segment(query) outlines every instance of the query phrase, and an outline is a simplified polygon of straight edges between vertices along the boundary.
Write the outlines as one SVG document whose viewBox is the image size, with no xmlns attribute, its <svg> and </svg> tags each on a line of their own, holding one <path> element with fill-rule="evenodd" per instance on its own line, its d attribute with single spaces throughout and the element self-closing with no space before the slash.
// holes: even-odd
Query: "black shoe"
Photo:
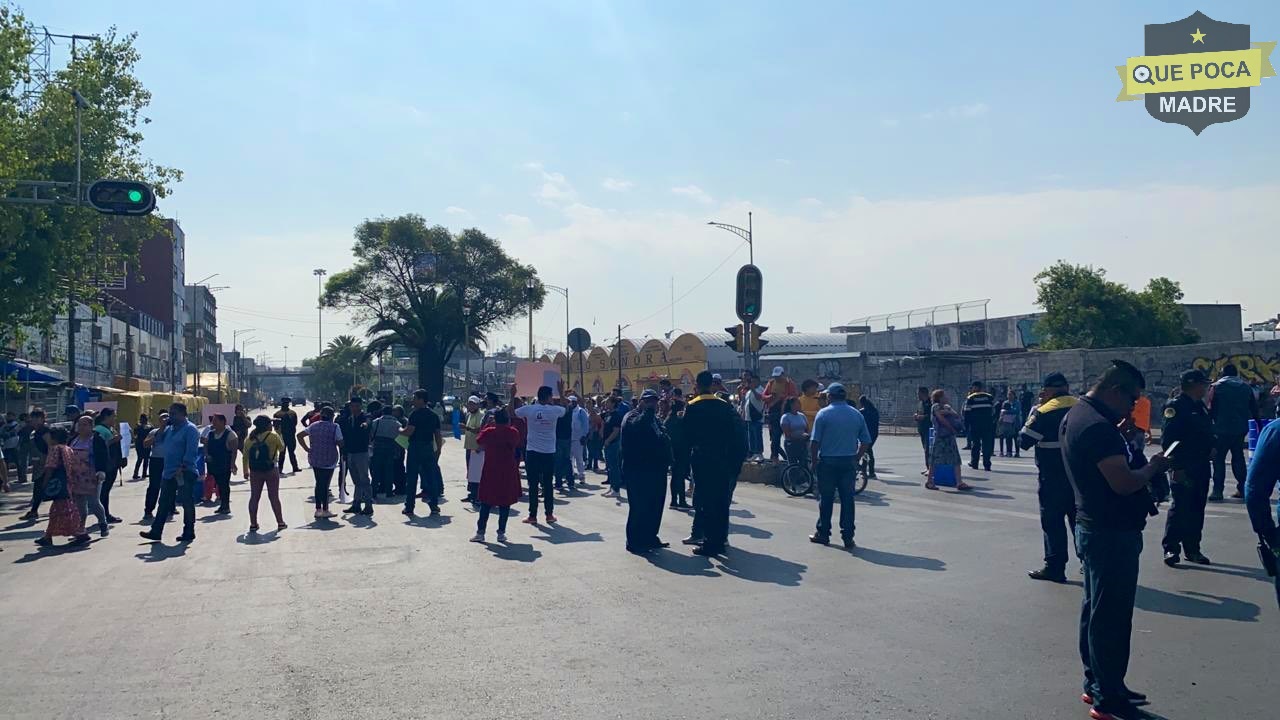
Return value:
<svg viewBox="0 0 1280 720">
<path fill-rule="evenodd" d="M 1030 571 L 1026 574 L 1032 579 L 1060 583 L 1066 583 L 1065 571 L 1059 570 L 1056 571 L 1046 566 L 1036 570 Z"/>
<path fill-rule="evenodd" d="M 670 543 L 662 541 L 657 541 L 651 546 L 656 549 L 661 549 L 670 547 Z"/>
<path fill-rule="evenodd" d="M 1224 497 L 1221 492 L 1213 492 L 1208 496 L 1207 500 L 1210 502 L 1224 502 Z"/>
<path fill-rule="evenodd" d="M 30 511 L 19 517 L 19 519 L 25 521 L 37 520 L 39 516 L 37 512 L 33 511 Z"/>
<path fill-rule="evenodd" d="M 91 540 L 90 536 L 87 534 L 75 536 L 68 544 L 70 545 L 75 546 L 88 544 Z"/>
<path fill-rule="evenodd" d="M 844 549 L 848 550 L 852 550 L 856 548 L 856 544 L 853 538 L 845 538 L 843 541 L 843 545 Z"/>
<path fill-rule="evenodd" d="M 825 545 L 829 544 L 830 539 L 829 536 L 826 536 L 815 533 L 815 534 L 809 536 L 809 541 L 816 544 Z"/>
<path fill-rule="evenodd" d="M 992 468 L 991 464 L 984 464 L 984 470 L 986 471 L 990 471 L 993 469 Z"/>
<path fill-rule="evenodd" d="M 231 514 L 231 510 L 229 506 L 223 506 L 218 508 L 215 512 L 215 514 L 223 515 L 227 515 Z"/>
<path fill-rule="evenodd" d="M 193 534 L 188 535 L 184 533 L 176 538 L 176 542 L 183 543 L 189 543 L 195 541 L 195 535 Z"/>
<path fill-rule="evenodd" d="M 675 504 L 674 502 L 669 504 L 669 509 L 679 509 L 680 506 L 676 503 Z"/>
<path fill-rule="evenodd" d="M 968 464 L 972 469 L 976 470 L 978 469 L 978 465 L 976 462 L 972 462 Z"/>
<path fill-rule="evenodd" d="M 436 517 L 440 515 L 441 511 L 438 505 L 430 506 L 430 514 L 432 517 Z"/>
<path fill-rule="evenodd" d="M 700 537 L 696 537 L 691 535 L 681 541 L 682 544 L 687 545 L 701 545 L 706 541 Z"/>
<path fill-rule="evenodd" d="M 109 514 L 106 517 L 108 523 L 113 524 L 118 524 L 124 521 L 120 518 Z"/>
<path fill-rule="evenodd" d="M 694 555 L 706 557 L 710 557 L 724 554 L 724 548 L 715 548 L 704 545 L 698 547 L 692 551 Z"/>
<path fill-rule="evenodd" d="M 1164 562 L 1167 566 L 1172 567 L 1179 565 L 1180 561 L 1179 553 L 1175 551 L 1166 551 L 1164 554 Z"/>
<path fill-rule="evenodd" d="M 1210 565 L 1211 563 L 1210 559 L 1197 550 L 1198 551 L 1189 551 L 1185 552 L 1186 559 L 1193 563 L 1201 565 Z"/>
<path fill-rule="evenodd" d="M 51 546 L 53 542 L 52 538 L 47 536 L 42 536 L 34 541 L 36 545 L 44 547 Z"/>
<path fill-rule="evenodd" d="M 363 510 L 359 510 L 358 513 L 359 514 L 367 516 L 373 516 L 374 512 L 372 505 L 368 504 Z"/>
<path fill-rule="evenodd" d="M 404 508 L 401 513 L 410 517 L 414 517 L 414 510 L 410 508 Z"/>
<path fill-rule="evenodd" d="M 150 541 L 157 542 L 161 541 L 161 537 L 159 534 L 148 531 L 143 531 L 139 533 L 140 537 Z"/>
<path fill-rule="evenodd" d="M 354 504 L 348 508 L 347 508 L 342 511 L 343 514 L 357 514 L 361 513 L 360 505 Z"/>
<path fill-rule="evenodd" d="M 641 555 L 649 553 L 653 548 L 640 548 L 630 545 L 626 545 L 626 551 L 634 554 Z"/>
<path fill-rule="evenodd" d="M 688 509 L 692 507 L 690 504 L 685 501 L 680 501 L 677 506 L 681 509 Z"/>
</svg>

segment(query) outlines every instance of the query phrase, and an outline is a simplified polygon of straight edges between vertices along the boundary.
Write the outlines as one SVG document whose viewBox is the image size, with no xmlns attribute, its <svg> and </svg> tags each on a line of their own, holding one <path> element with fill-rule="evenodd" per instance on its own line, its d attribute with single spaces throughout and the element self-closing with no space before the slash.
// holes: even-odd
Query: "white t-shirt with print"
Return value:
<svg viewBox="0 0 1280 720">
<path fill-rule="evenodd" d="M 526 420 L 528 426 L 526 447 L 528 451 L 550 454 L 554 454 L 556 447 L 556 422 L 567 412 L 565 407 L 557 405 L 545 405 L 536 403 L 522 406 L 516 409 L 516 415 Z"/>
</svg>

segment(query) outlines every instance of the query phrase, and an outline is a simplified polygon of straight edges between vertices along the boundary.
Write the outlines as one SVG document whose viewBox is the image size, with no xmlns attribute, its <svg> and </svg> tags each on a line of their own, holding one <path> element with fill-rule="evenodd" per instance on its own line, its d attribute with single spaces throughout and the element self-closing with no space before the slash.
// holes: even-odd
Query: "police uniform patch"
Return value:
<svg viewBox="0 0 1280 720">
<path fill-rule="evenodd" d="M 1167 407 L 1164 411 L 1164 419 L 1173 419 L 1176 415 L 1176 410 L 1172 407 Z"/>
</svg>

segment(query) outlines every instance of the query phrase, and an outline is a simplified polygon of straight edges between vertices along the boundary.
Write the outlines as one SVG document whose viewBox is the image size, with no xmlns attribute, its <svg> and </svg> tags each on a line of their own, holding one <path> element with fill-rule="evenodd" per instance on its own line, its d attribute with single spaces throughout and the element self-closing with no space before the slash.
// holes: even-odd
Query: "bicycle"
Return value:
<svg viewBox="0 0 1280 720">
<path fill-rule="evenodd" d="M 797 497 L 809 494 L 814 490 L 815 479 L 805 460 L 797 461 L 788 460 L 780 475 L 780 484 L 785 492 L 790 496 Z M 853 488 L 853 495 L 859 495 L 867 487 L 869 472 L 869 463 L 865 454 L 860 457 L 855 474 Z"/>
</svg>

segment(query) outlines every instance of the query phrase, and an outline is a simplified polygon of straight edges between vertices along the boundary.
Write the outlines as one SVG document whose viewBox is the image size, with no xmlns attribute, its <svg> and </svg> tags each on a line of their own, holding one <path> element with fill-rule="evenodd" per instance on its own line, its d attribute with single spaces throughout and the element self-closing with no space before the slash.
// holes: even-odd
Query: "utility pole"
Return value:
<svg viewBox="0 0 1280 720">
<path fill-rule="evenodd" d="M 317 287 L 318 333 L 317 341 L 318 345 L 317 358 L 323 352 L 322 312 L 323 314 L 322 299 L 323 294 L 322 285 L 322 279 L 327 273 L 326 269 L 318 268 L 312 271 L 317 278 Z"/>
<path fill-rule="evenodd" d="M 464 333 L 463 338 L 464 364 L 464 392 L 469 394 L 471 390 L 471 386 L 469 374 L 469 362 L 470 358 L 469 341 L 469 323 L 471 308 L 469 305 L 464 304 L 462 308 Z"/>
<path fill-rule="evenodd" d="M 618 330 L 616 351 L 618 370 L 618 386 L 620 392 L 623 385 L 623 367 L 622 344 L 622 338 L 621 334 L 623 329 L 619 323 L 617 330 Z"/>
</svg>

